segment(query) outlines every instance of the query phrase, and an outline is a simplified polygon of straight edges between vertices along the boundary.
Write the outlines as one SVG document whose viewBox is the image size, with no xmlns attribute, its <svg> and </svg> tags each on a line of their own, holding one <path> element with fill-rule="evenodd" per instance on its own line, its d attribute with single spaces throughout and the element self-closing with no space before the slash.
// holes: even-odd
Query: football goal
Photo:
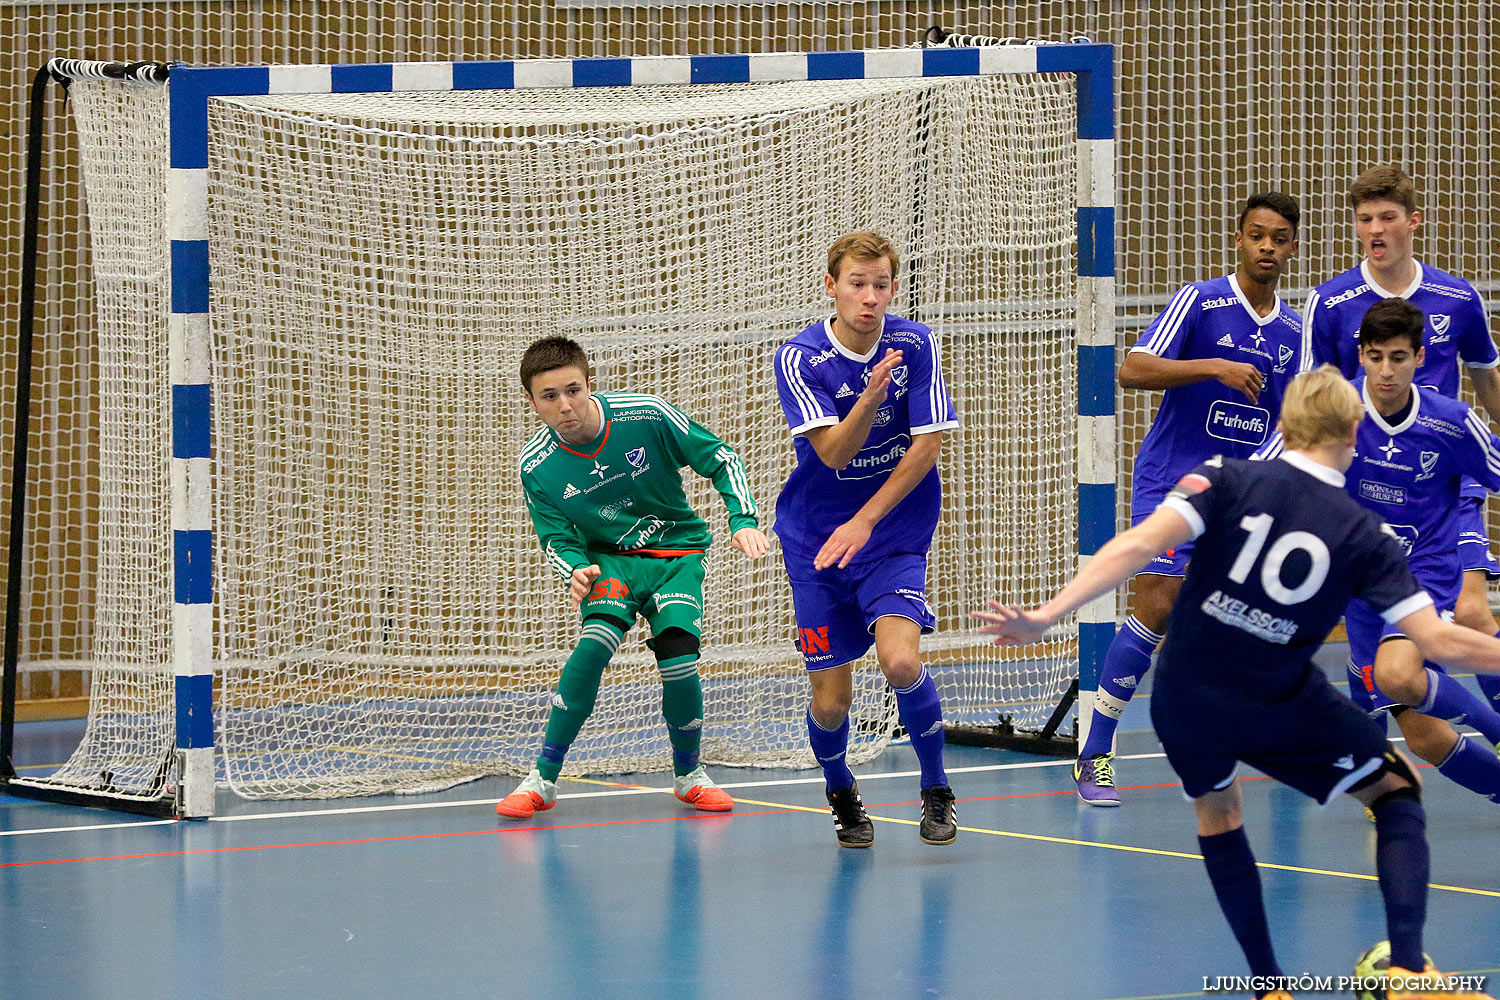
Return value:
<svg viewBox="0 0 1500 1000">
<path fill-rule="evenodd" d="M 535 757 L 555 680 L 579 626 L 531 531 L 519 488 L 518 451 L 536 426 L 516 377 L 521 351 L 537 337 L 565 333 L 592 353 L 598 387 L 662 395 L 738 449 L 766 521 L 793 459 L 769 364 L 775 347 L 830 309 L 820 283 L 827 246 L 850 229 L 878 229 L 903 253 L 894 310 L 934 329 L 962 425 L 943 449 L 944 510 L 929 562 L 929 597 L 941 624 L 922 646 L 951 724 L 1054 736 L 1081 672 L 1084 691 L 1113 629 L 1114 600 L 1102 600 L 1034 648 L 999 651 L 974 633 L 966 614 L 990 596 L 1035 603 L 1054 591 L 1115 528 L 1112 61 L 1109 46 L 1036 44 L 770 55 L 215 68 L 53 61 L 79 131 L 96 305 L 81 364 L 35 363 L 19 413 L 10 591 L 4 760 L 8 769 L 15 672 L 62 660 L 46 637 L 70 630 L 68 662 L 90 672 L 90 710 L 81 746 L 54 775 L 7 779 L 11 792 L 186 817 L 210 816 L 217 787 L 248 797 L 324 797 L 433 790 L 486 775 L 524 773 Z M 803 723 L 808 688 L 778 554 L 751 563 L 729 549 L 722 507 L 709 485 L 688 474 L 689 496 L 720 540 L 709 553 L 703 624 L 706 764 L 811 767 Z M 613 773 L 669 766 L 656 669 L 638 626 L 617 653 L 564 773 Z M 851 760 L 868 760 L 897 729 L 894 703 L 871 656 L 857 666 Z M 84 586 L 57 587 L 60 546 L 87 566 Z"/>
</svg>

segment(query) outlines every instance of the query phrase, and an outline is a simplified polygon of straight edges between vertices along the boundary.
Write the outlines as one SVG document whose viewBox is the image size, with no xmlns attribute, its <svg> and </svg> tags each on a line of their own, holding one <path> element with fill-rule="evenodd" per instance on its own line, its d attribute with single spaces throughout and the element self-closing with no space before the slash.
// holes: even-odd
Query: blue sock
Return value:
<svg viewBox="0 0 1500 1000">
<path fill-rule="evenodd" d="M 1275 958 L 1262 897 L 1261 884 L 1253 853 L 1242 827 L 1225 833 L 1198 838 L 1207 871 L 1220 906 L 1247 959 L 1252 976 L 1282 976 L 1282 971 Z"/>
<path fill-rule="evenodd" d="M 1392 964 L 1410 971 L 1422 971 L 1423 965 L 1422 935 L 1430 870 L 1429 847 L 1425 837 L 1425 813 L 1414 793 L 1382 796 L 1372 807 L 1377 825 L 1376 866 L 1385 905 Z"/>
<path fill-rule="evenodd" d="M 1422 704 L 1414 707 L 1423 714 L 1456 722 L 1464 722 L 1479 730 L 1492 744 L 1500 744 L 1500 715 L 1466 687 L 1457 679 L 1426 667 L 1428 683 L 1427 695 Z"/>
<path fill-rule="evenodd" d="M 854 777 L 846 762 L 846 757 L 850 724 L 847 714 L 838 729 L 828 730 L 819 725 L 809 709 L 806 718 L 810 744 L 816 758 L 823 770 L 828 790 L 835 791 L 851 787 L 854 783 Z"/>
<path fill-rule="evenodd" d="M 1087 737 L 1079 753 L 1080 759 L 1097 756 L 1111 752 L 1115 732 L 1119 721 L 1135 689 L 1149 671 L 1153 652 L 1163 637 L 1153 632 L 1131 614 L 1118 630 L 1107 651 L 1102 665 Z"/>
<path fill-rule="evenodd" d="M 946 786 L 948 782 L 943 765 L 943 750 L 945 738 L 940 699 L 934 682 L 924 667 L 917 681 L 907 688 L 895 690 L 899 717 L 909 736 L 920 765 L 921 772 L 920 787 Z"/>
<path fill-rule="evenodd" d="M 1437 768 L 1439 772 L 1459 785 L 1500 803 L 1500 760 L 1494 752 L 1470 742 L 1465 735 L 1460 734 L 1457 743 Z"/>
<path fill-rule="evenodd" d="M 1476 680 L 1485 698 L 1492 708 L 1500 712 L 1500 676 L 1488 674 L 1476 674 Z"/>
<path fill-rule="evenodd" d="M 1476 674 L 1476 679 L 1481 690 L 1490 707 L 1500 712 L 1500 676 L 1489 674 Z M 1496 637 L 1500 639 L 1500 632 L 1496 632 Z"/>
</svg>

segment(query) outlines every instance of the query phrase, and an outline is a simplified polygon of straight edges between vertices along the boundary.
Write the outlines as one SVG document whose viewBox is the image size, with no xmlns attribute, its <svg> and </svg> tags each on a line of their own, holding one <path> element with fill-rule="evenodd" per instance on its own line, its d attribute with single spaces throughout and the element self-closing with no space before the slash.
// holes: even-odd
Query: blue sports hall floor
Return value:
<svg viewBox="0 0 1500 1000">
<path fill-rule="evenodd" d="M 224 795 L 212 821 L 179 824 L 0 796 L 0 998 L 682 998 L 971 998 L 989 1000 L 1158 1000 L 1205 995 L 1205 979 L 1245 974 L 1242 957 L 1218 911 L 1198 855 L 1193 820 L 1150 730 L 1144 690 L 1122 724 L 1117 772 L 1126 804 L 1113 810 L 1084 807 L 1074 793 L 1068 761 L 969 747 L 949 747 L 948 762 L 962 830 L 956 845 L 932 848 L 918 841 L 915 757 L 901 745 L 856 770 L 878 835 L 872 850 L 839 850 L 815 772 L 717 769 L 739 803 L 731 815 L 697 814 L 677 803 L 661 773 L 563 782 L 557 807 L 521 824 L 497 820 L 492 807 L 514 780 L 475 782 L 441 794 L 317 802 L 247 803 Z M 1373 861 L 1373 828 L 1349 798 L 1324 809 L 1248 771 L 1244 783 L 1248 832 L 1258 857 L 1277 950 L 1288 973 L 1344 976 L 1364 947 L 1386 936 Z M 1500 973 L 1500 808 L 1452 784 L 1424 769 L 1433 864 L 1426 949 L 1445 972 Z M 18 728 L 18 766 L 42 774 L 70 751 L 78 723 L 29 723 Z M 1337 673 L 1341 646 L 1322 654 Z"/>
</svg>

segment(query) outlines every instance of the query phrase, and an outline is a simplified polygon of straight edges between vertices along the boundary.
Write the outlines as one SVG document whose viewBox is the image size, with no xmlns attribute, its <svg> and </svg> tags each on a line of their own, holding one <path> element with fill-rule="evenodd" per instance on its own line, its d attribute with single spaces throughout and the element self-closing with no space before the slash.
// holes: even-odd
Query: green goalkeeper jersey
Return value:
<svg viewBox="0 0 1500 1000">
<path fill-rule="evenodd" d="M 530 516 L 550 566 L 563 578 L 595 561 L 589 553 L 628 553 L 669 556 L 706 550 L 713 540 L 703 519 L 688 505 L 679 470 L 686 465 L 713 483 L 727 507 L 731 533 L 758 524 L 757 510 L 740 456 L 710 431 L 661 398 L 642 393 L 608 392 L 593 394 L 602 411 L 602 429 L 594 441 L 572 446 L 547 426 L 530 438 L 520 453 L 521 479 Z"/>
</svg>

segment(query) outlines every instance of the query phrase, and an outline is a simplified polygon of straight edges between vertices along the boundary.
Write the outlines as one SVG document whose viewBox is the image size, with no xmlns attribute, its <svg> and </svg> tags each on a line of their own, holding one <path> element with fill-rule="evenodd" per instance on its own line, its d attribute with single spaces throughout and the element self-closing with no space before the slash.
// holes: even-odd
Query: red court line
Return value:
<svg viewBox="0 0 1500 1000">
<path fill-rule="evenodd" d="M 173 857 L 328 846 L 340 846 L 486 835 L 532 833 L 557 830 L 687 821 L 711 821 L 731 818 L 735 815 L 748 816 L 786 813 L 794 810 L 768 810 L 754 813 L 688 814 L 679 816 L 605 821 L 545 826 L 519 826 L 494 829 L 294 843 L 238 846 L 108 856 L 56 859 L 0 863 L 0 868 Z"/>
<path fill-rule="evenodd" d="M 343 846 L 497 834 L 535 833 L 553 830 L 583 829 L 685 821 L 711 821 L 753 816 L 776 815 L 805 811 L 802 807 L 716 814 L 685 814 L 681 816 L 598 821 L 585 823 L 533 826 L 503 827 L 496 829 L 280 844 L 239 846 L 107 856 L 11 862 L 0 862 L 0 869 L 18 867 L 185 856 L 328 846 Z M 977 802 L 1077 794 L 1075 789 L 960 798 L 957 802 Z M 1159 784 L 1120 786 L 1122 790 L 1144 790 L 1179 787 L 1177 782 Z M 867 809 L 895 808 L 919 805 L 920 801 L 883 803 L 867 805 Z M 1265 775 L 1249 775 L 1238 779 L 1244 781 L 1271 780 Z M 632 785 L 620 785 L 624 788 L 641 787 Z M 1417 767 L 1432 767 L 1425 763 Z"/>
</svg>

